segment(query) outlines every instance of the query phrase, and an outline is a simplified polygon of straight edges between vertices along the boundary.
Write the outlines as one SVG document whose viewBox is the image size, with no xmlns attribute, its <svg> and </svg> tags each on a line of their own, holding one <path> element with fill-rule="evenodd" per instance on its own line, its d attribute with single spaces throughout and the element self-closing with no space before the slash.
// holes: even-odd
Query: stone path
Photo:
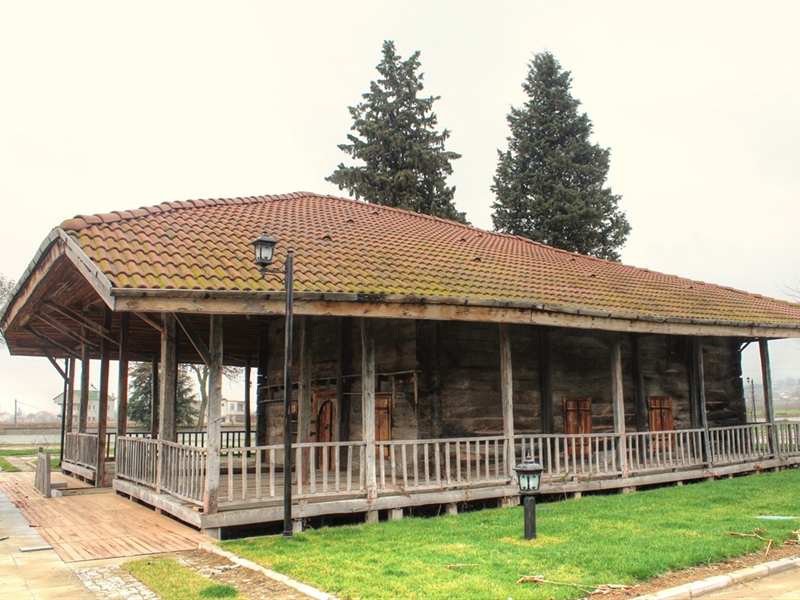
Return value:
<svg viewBox="0 0 800 600">
<path fill-rule="evenodd" d="M 98 566 L 74 568 L 74 572 L 88 589 L 100 600 L 158 600 L 158 596 L 136 579 L 126 570 L 117 564 L 107 564 Z"/>
</svg>

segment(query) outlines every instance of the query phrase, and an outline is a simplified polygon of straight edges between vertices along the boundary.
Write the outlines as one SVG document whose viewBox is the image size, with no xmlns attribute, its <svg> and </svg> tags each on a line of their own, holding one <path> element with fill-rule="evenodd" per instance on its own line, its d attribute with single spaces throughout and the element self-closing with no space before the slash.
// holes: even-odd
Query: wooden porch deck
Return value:
<svg viewBox="0 0 800 600">
<path fill-rule="evenodd" d="M 70 488 L 85 487 L 88 493 L 46 499 L 34 490 L 34 472 L 0 473 L 0 488 L 9 499 L 65 562 L 129 557 L 197 549 L 199 543 L 211 541 L 209 537 L 168 517 L 160 515 L 145 507 L 128 501 L 114 493 L 110 488 L 99 490 L 56 472 L 52 474 L 53 481 L 67 482 Z"/>
</svg>

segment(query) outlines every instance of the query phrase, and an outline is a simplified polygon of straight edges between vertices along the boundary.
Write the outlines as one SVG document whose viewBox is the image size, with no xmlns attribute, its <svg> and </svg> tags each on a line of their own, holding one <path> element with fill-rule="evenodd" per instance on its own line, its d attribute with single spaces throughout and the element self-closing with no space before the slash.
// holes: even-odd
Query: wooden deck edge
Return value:
<svg viewBox="0 0 800 600">
<path fill-rule="evenodd" d="M 518 496 L 518 486 L 495 486 L 491 487 L 459 490 L 440 491 L 408 495 L 396 495 L 379 497 L 370 503 L 364 498 L 322 502 L 311 502 L 304 500 L 293 506 L 292 519 L 298 519 L 337 514 L 348 514 L 431 505 L 473 501 Z M 212 515 L 201 515 L 202 529 L 210 529 L 251 524 L 282 521 L 283 517 L 283 506 L 274 506 L 263 508 L 231 511 Z"/>
<path fill-rule="evenodd" d="M 164 511 L 182 521 L 198 528 L 202 526 L 200 513 L 183 504 L 177 499 L 164 494 L 158 494 L 154 491 L 124 480 L 115 479 L 113 483 L 113 487 L 115 491 L 129 496 L 149 505 Z"/>
</svg>

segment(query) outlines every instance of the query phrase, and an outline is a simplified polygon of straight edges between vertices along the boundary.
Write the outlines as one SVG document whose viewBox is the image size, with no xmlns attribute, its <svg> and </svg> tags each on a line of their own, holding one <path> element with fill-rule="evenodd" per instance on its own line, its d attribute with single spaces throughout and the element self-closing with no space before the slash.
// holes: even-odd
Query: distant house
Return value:
<svg viewBox="0 0 800 600">
<path fill-rule="evenodd" d="M 230 424 L 239 423 L 245 423 L 245 413 L 244 402 L 234 401 L 223 399 L 221 406 L 222 423 Z"/>
<path fill-rule="evenodd" d="M 87 423 L 96 423 L 98 415 L 99 395 L 99 391 L 95 390 L 89 390 L 89 400 L 87 414 Z M 112 393 L 108 400 L 108 421 L 116 421 L 116 398 Z M 73 417 L 77 420 L 79 414 L 81 390 L 77 389 L 73 393 Z M 62 393 L 53 398 L 53 402 L 58 406 L 58 417 L 61 418 L 63 410 L 64 393 Z"/>
</svg>

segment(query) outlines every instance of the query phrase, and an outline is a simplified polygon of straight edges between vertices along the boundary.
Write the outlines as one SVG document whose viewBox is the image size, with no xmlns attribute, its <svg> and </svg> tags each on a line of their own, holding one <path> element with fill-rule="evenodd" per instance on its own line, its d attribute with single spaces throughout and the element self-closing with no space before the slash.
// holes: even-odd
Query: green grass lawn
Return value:
<svg viewBox="0 0 800 600">
<path fill-rule="evenodd" d="M 569 598 L 583 595 L 579 590 L 534 584 L 514 584 L 521 575 L 542 575 L 551 580 L 582 583 L 591 586 L 603 584 L 634 584 L 674 569 L 715 562 L 762 548 L 766 544 L 758 539 L 727 536 L 727 531 L 749 533 L 755 528 L 767 529 L 777 545 L 791 536 L 790 530 L 800 528 L 800 520 L 773 521 L 754 518 L 759 515 L 800 515 L 800 469 L 621 495 L 590 496 L 580 499 L 538 505 L 538 540 L 524 541 L 522 508 L 488 510 L 429 519 L 407 518 L 398 522 L 321 529 L 297 535 L 291 540 L 269 537 L 223 542 L 222 547 L 263 565 L 345 598 Z M 476 565 L 448 569 L 453 564 Z"/>
</svg>

